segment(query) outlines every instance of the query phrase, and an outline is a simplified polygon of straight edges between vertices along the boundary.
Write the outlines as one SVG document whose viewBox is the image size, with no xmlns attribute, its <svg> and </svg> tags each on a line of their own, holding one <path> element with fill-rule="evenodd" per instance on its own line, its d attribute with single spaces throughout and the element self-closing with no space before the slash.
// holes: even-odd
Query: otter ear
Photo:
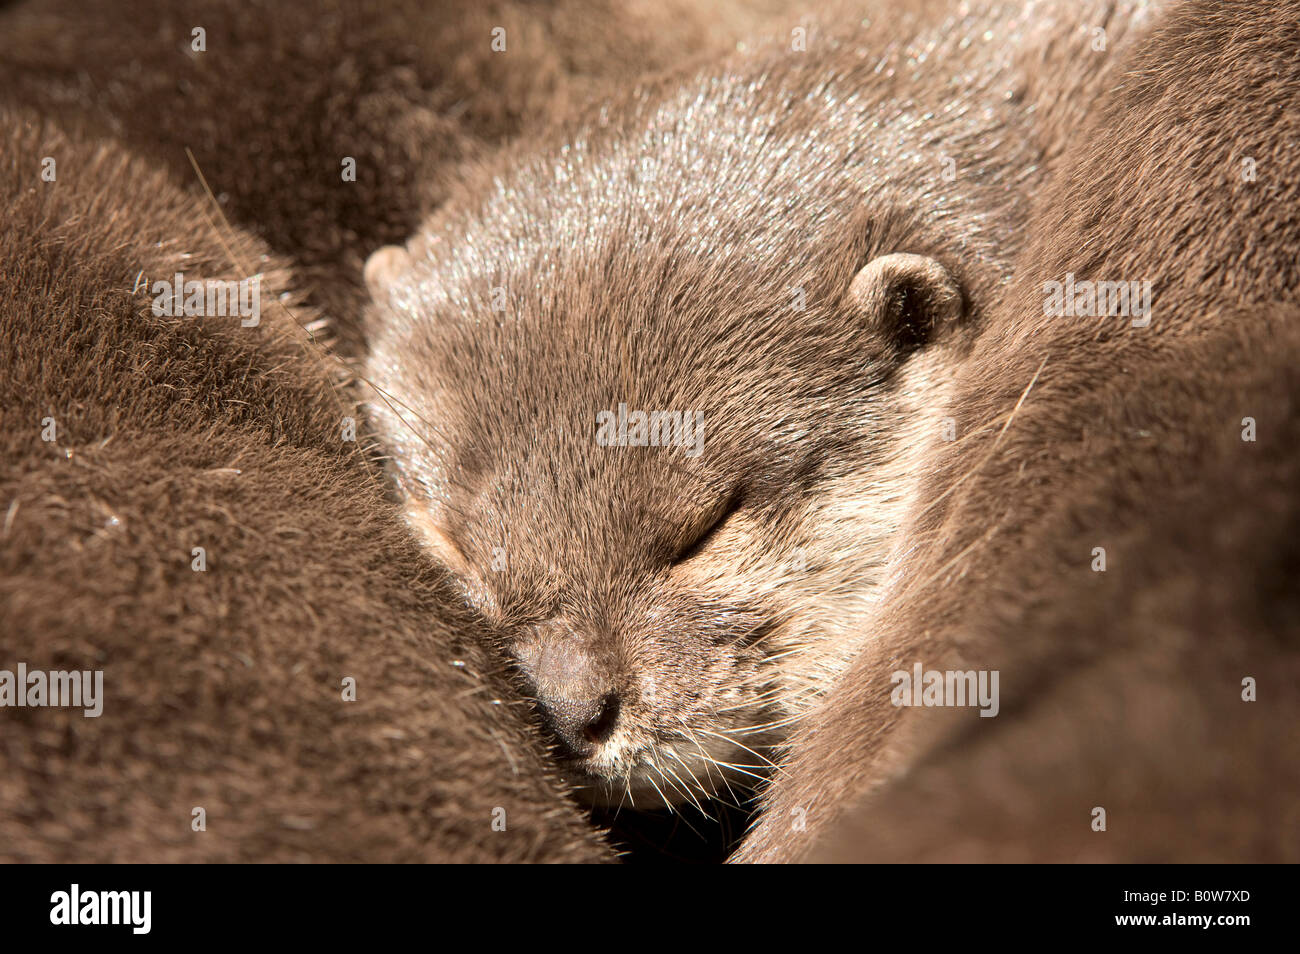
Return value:
<svg viewBox="0 0 1300 954">
<path fill-rule="evenodd" d="M 387 295 L 387 291 L 399 274 L 408 267 L 410 259 L 405 247 L 390 245 L 382 247 L 371 254 L 365 264 L 363 272 L 364 281 L 372 297 L 380 301 Z"/>
<path fill-rule="evenodd" d="M 949 325 L 961 320 L 965 309 L 964 298 L 960 287 L 949 271 L 934 259 L 909 253 L 892 253 L 872 259 L 857 273 L 849 287 L 848 300 L 860 316 L 883 334 L 899 352 L 906 354 L 919 349 Z"/>
</svg>

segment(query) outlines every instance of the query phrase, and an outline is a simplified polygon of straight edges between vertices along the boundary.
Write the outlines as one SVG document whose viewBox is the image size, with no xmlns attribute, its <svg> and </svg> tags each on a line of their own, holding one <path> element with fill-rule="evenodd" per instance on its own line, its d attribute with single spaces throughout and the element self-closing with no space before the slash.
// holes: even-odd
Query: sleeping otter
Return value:
<svg viewBox="0 0 1300 954">
<path fill-rule="evenodd" d="M 465 599 L 493 623 L 530 684 L 566 763 L 595 800 L 647 805 L 695 798 L 758 778 L 772 761 L 768 749 L 838 676 L 863 643 L 897 556 L 898 530 L 935 446 L 945 440 L 948 385 L 986 305 L 1005 281 L 1032 188 L 1079 108 L 1081 91 L 1104 84 L 1109 57 L 1092 52 L 1090 24 L 1107 23 L 1112 51 L 1147 5 L 1062 3 L 964 8 L 920 27 L 914 19 L 809 34 L 806 52 L 769 47 L 699 71 L 649 82 L 490 166 L 406 245 L 379 251 L 368 262 L 371 405 L 412 525 L 457 580 Z M 1045 56 L 1075 69 L 1044 70 Z"/>
</svg>

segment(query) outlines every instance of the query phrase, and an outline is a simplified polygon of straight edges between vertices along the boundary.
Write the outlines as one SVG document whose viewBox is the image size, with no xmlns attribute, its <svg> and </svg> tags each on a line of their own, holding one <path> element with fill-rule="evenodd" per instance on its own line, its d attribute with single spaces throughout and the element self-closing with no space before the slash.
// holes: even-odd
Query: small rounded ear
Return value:
<svg viewBox="0 0 1300 954">
<path fill-rule="evenodd" d="M 368 290 L 373 298 L 381 300 L 386 296 L 388 288 L 392 285 L 396 278 L 409 265 L 409 255 L 404 247 L 390 245 L 382 247 L 371 254 L 365 263 L 363 277 Z"/>
<path fill-rule="evenodd" d="M 945 327 L 960 320 L 965 308 L 962 290 L 950 272 L 934 259 L 910 253 L 892 253 L 872 259 L 855 276 L 849 288 L 848 299 L 862 319 L 881 332 L 898 352 L 909 353 L 923 346 Z"/>
</svg>

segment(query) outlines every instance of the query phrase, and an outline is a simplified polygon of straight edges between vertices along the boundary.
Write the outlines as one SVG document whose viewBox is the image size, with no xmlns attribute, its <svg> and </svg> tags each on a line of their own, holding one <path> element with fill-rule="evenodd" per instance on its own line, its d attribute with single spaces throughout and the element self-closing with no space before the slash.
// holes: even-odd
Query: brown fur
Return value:
<svg viewBox="0 0 1300 954">
<path fill-rule="evenodd" d="M 798 731 L 786 777 L 772 789 L 768 814 L 737 860 L 1295 860 L 1300 831 L 1300 757 L 1295 735 L 1300 617 L 1293 582 L 1298 569 L 1296 378 L 1300 163 L 1290 146 L 1300 131 L 1300 30 L 1290 3 L 1189 4 L 1133 55 L 1127 77 L 1082 130 L 1067 174 L 1037 197 L 1034 235 L 1004 308 L 996 310 L 959 383 L 960 439 L 941 460 L 907 529 L 912 545 L 866 649 L 837 693 Z M 997 718 L 891 706 L 889 673 L 918 661 L 930 668 L 1000 669 L 1004 712 Z M 1043 284 L 1070 272 L 1079 280 L 1152 280 L 1153 324 L 1140 330 L 1123 319 L 1045 318 Z M 1240 701 L 1245 676 L 1259 680 L 1259 702 Z M 1109 810 L 1108 832 L 1090 830 L 1094 806 Z M 1108 571 L 1091 572 L 1093 546 L 1108 549 Z M 1258 443 L 1240 440 L 1245 416 L 1258 419 Z M 1258 160 L 1258 182 L 1241 181 L 1244 157 Z"/>
<path fill-rule="evenodd" d="M 371 403 L 412 523 L 482 611 L 495 620 L 570 754 L 575 773 L 609 799 L 683 800 L 752 780 L 768 763 L 766 748 L 834 680 L 865 637 L 875 591 L 885 583 L 899 518 L 939 430 L 933 414 L 965 342 L 958 328 L 941 327 L 916 350 L 906 350 L 860 305 L 892 296 L 853 294 L 853 275 L 897 251 L 925 256 L 959 280 L 976 324 L 1003 284 L 1026 217 L 1026 195 L 1055 156 L 1085 93 L 1108 84 L 1109 58 L 1090 52 L 1088 26 L 1106 24 L 1113 48 L 1128 40 L 1132 4 L 990 4 L 929 19 L 876 17 L 867 28 L 845 19 L 809 33 L 807 52 L 791 52 L 789 36 L 720 63 L 650 81 L 491 163 L 401 250 L 386 250 L 368 269 L 376 292 L 368 375 L 385 393 Z M 709 431 L 698 460 L 670 450 L 597 447 L 597 414 L 618 406 L 703 414 Z M 945 179 L 944 157 L 956 159 L 958 176 Z"/>
<path fill-rule="evenodd" d="M 455 167 L 632 73 L 729 44 L 727 28 L 665 30 L 683 10 L 504 7 L 345 7 L 336 15 L 316 5 L 30 3 L 0 14 L 0 84 L 5 96 L 59 117 L 72 138 L 28 114 L 7 116 L 5 192 L 3 348 L 6 469 L 0 479 L 0 602 L 5 660 L 55 667 L 103 665 L 109 701 L 100 721 L 56 710 L 0 710 L 13 726 L 0 743 L 0 843 L 12 860 L 600 860 L 609 854 L 569 806 L 501 676 L 480 624 L 454 608 L 357 456 L 340 443 L 330 368 L 300 350 L 285 316 L 267 307 L 260 330 L 152 317 L 133 285 L 142 267 L 157 278 L 177 261 L 230 277 L 263 254 L 251 237 L 209 227 L 184 147 L 191 146 L 229 215 L 294 264 L 258 264 L 341 324 L 345 346 L 354 346 L 362 255 L 405 234 L 458 189 Z M 1295 113 L 1284 48 L 1248 43 L 1206 9 L 1155 47 L 1152 75 L 1113 102 L 1065 184 L 1043 202 L 1023 284 L 979 347 L 963 388 L 962 441 L 929 486 L 934 507 L 917 520 L 908 588 L 873 635 L 934 666 L 951 657 L 1006 667 L 1004 716 L 969 731 L 916 710 L 901 727 L 870 690 L 840 694 L 797 740 L 791 774 L 774 788 L 774 814 L 745 858 L 787 859 L 804 852 L 842 803 L 883 778 L 890 749 L 927 761 L 854 812 L 848 857 L 1037 857 L 1164 857 L 1190 832 L 1197 836 L 1180 857 L 1268 857 L 1267 836 L 1294 839 L 1294 753 L 1275 745 L 1292 703 L 1269 692 L 1294 681 L 1291 508 L 1274 488 L 1295 478 L 1283 441 L 1295 351 L 1285 335 L 1294 293 L 1294 169 L 1281 151 Z M 1159 315 L 1173 311 L 1195 334 L 1126 341 L 1034 321 L 1043 275 L 1141 276 L 1155 262 Z M 1037 70 L 1021 95 L 1052 119 L 1032 131 L 1043 171 L 1092 105 L 1089 71 Z M 1240 116 L 1244 138 L 1264 125 L 1258 192 L 1224 191 L 1233 175 L 1178 177 L 1192 155 L 1216 171 L 1233 149 L 1218 113 Z M 994 227 L 986 273 L 952 262 L 974 288 L 996 289 L 1027 205 Z M 1265 406 L 1254 469 L 1240 474 L 1235 426 L 1209 430 L 1240 405 Z M 1122 128 L 1130 116 L 1151 124 L 1156 157 L 1173 175 L 1154 208 L 1148 177 L 1116 178 L 1116 170 L 1145 169 L 1154 154 Z M 1096 535 L 1113 541 L 1111 574 L 1084 578 L 1110 599 L 1081 606 L 1074 582 Z M 984 456 L 1045 353 L 1052 360 L 987 465 L 938 499 Z M 1182 438 L 1134 460 L 1129 424 Z M 480 38 L 499 21 L 508 27 L 512 52 L 493 58 Z M 1243 670 L 1262 679 L 1258 710 L 1234 701 Z M 1090 423 L 1063 466 L 1039 452 Z M 35 174 L 44 154 L 72 157 L 52 187 Z M 1112 806 L 1110 835 L 1086 830 L 1091 803 Z M 1094 703 L 1103 690 L 1125 696 L 1124 726 Z M 210 541 L 207 574 L 188 569 L 193 535 Z M 190 57 L 184 42 L 196 23 L 209 29 L 209 54 Z M 809 835 L 785 833 L 789 808 L 811 806 Z M 1232 494 L 1256 504 L 1229 525 L 1218 503 Z M 82 130 L 118 135 L 160 173 Z M 54 447 L 38 441 L 46 413 L 68 428 Z M 1185 394 L 1167 382 L 1169 366 L 1200 370 Z M 1265 319 L 1278 331 L 1272 355 L 1251 351 Z M 855 669 L 855 682 L 880 688 L 880 658 Z M 358 157 L 359 182 L 339 181 L 340 156 Z M 358 678 L 360 702 L 339 701 L 343 673 Z M 1215 522 L 1217 549 L 1205 552 L 1195 526 Z M 208 807 L 208 832 L 189 831 L 193 806 Z M 1065 783 L 1053 747 L 1078 755 Z M 1135 773 L 1128 789 L 1106 777 L 1116 763 Z M 1097 247 L 1098 222 L 1114 222 L 1112 247 Z M 490 830 L 495 806 L 507 808 L 508 832 Z M 1080 557 L 1069 533 L 1081 525 L 1090 543 Z M 1256 603 L 1247 587 L 1258 577 L 1272 589 Z M 1230 256 L 1209 221 L 1240 243 Z M 1062 688 L 1041 701 L 1034 678 Z M 1201 405 L 1207 378 L 1224 397 Z M 1148 236 L 1176 236 L 1154 253 Z"/>
<path fill-rule="evenodd" d="M 626 76 L 731 44 L 732 29 L 759 14 L 761 1 L 700 13 L 680 4 L 360 3 L 133 0 L 129 4 L 55 2 L 20 3 L 0 14 L 0 96 L 58 119 L 72 139 L 45 126 L 12 159 L 11 190 L 35 189 L 6 237 L 10 276 L 30 277 L 61 246 L 91 258 L 32 287 L 67 299 L 69 321 L 85 322 L 87 302 L 112 301 L 115 322 L 76 339 L 88 356 L 122 354 L 124 362 L 91 374 L 39 323 L 36 300 L 12 301 L 11 356 L 47 353 L 41 366 L 15 365 L 14 389 L 39 383 L 43 393 L 7 408 L 23 422 L 43 400 L 82 460 L 98 455 L 96 484 L 70 477 L 63 493 L 43 497 L 38 470 L 10 501 L 4 593 L 15 607 L 4 650 L 43 659 L 62 645 L 96 645 L 108 659 L 133 646 L 130 663 L 108 668 L 112 718 L 86 724 L 42 711 L 51 722 L 111 742 L 119 762 L 52 758 L 45 786 L 32 773 L 50 754 L 50 737 L 12 737 L 9 796 L 26 806 L 4 830 L 15 857 L 133 859 L 600 859 L 609 853 L 561 797 L 508 693 L 470 623 L 442 598 L 423 560 L 406 542 L 365 465 L 336 440 L 342 412 L 327 385 L 330 366 L 253 331 L 229 336 L 192 332 L 213 379 L 199 379 L 203 365 L 149 358 L 169 341 L 126 292 L 165 260 L 137 232 L 174 249 L 235 243 L 238 261 L 213 255 L 209 277 L 271 267 L 247 236 L 199 225 L 215 215 L 186 152 L 189 148 L 228 217 L 287 258 L 275 266 L 277 285 L 295 289 L 298 318 L 332 321 L 345 353 L 355 348 L 362 258 L 372 247 L 404 236 L 449 190 L 458 166 Z M 239 791 L 233 809 L 209 799 L 215 838 L 193 841 L 172 814 L 192 789 Z M 242 564 L 236 599 L 225 588 L 207 600 L 187 590 L 183 625 L 168 586 Z M 363 687 L 357 706 L 336 705 L 338 672 L 323 687 L 294 680 L 344 658 Z M 191 577 L 180 527 L 207 525 L 214 569 Z M 25 423 L 12 427 L 17 475 L 50 454 Z M 134 413 L 103 408 L 145 384 L 189 413 L 151 405 Z M 256 721 L 223 702 L 229 679 L 265 710 Z M 227 673 L 228 658 L 257 659 L 253 644 L 294 659 Z M 63 146 L 57 187 L 40 183 L 34 162 Z M 159 171 L 119 170 L 127 147 L 92 144 L 114 136 Z M 118 562 L 108 569 L 82 539 L 92 526 Z M 508 808 L 509 834 L 491 832 L 487 803 Z M 93 194 L 103 222 L 68 211 Z M 158 705 L 179 666 L 182 701 Z M 217 459 L 246 462 L 239 475 L 199 465 Z M 341 157 L 357 158 L 357 182 L 342 182 Z M 490 30 L 507 29 L 507 53 L 492 52 Z M 207 52 L 190 51 L 190 30 L 206 29 Z M 239 497 L 210 503 L 214 480 Z M 158 741 L 170 724 L 192 745 Z M 61 521 L 39 520 L 48 508 L 71 508 Z M 255 386 L 263 366 L 281 389 Z M 138 260 L 126 287 L 118 266 Z M 229 618 L 244 627 L 230 648 Z M 364 660 L 344 656 L 353 646 L 367 646 Z M 214 681 L 205 654 L 223 662 Z M 120 249 L 100 234 L 112 224 Z M 192 705 L 215 694 L 219 708 Z M 308 537 L 316 555 L 299 556 Z"/>
<path fill-rule="evenodd" d="M 686 2 L 571 0 L 542 5 L 511 0 L 391 0 L 381 3 L 340 0 L 31 0 L 5 12 L 0 27 L 0 88 L 9 99 L 119 138 L 170 173 L 171 182 L 198 190 L 187 147 L 222 201 L 225 214 L 293 261 L 296 286 L 336 324 L 344 354 L 358 348 L 357 323 L 365 298 L 359 271 L 367 253 L 384 243 L 403 241 L 449 194 L 460 164 L 485 155 L 527 127 L 544 122 L 636 75 L 726 47 L 771 2 L 733 0 L 703 11 Z M 191 51 L 191 30 L 205 28 L 207 52 Z M 491 30 L 506 29 L 507 51 L 493 53 Z M 356 182 L 343 182 L 341 161 L 356 158 Z"/>
<path fill-rule="evenodd" d="M 237 319 L 156 318 L 138 281 L 183 271 L 206 278 L 243 278 L 243 263 L 257 262 L 277 294 L 288 272 L 253 238 L 210 225 L 204 205 L 113 144 L 74 140 L 29 113 L 0 112 L 7 148 L 0 174 L 5 297 L 0 348 L 3 453 L 0 569 L 1 666 L 103 670 L 106 702 L 97 720 L 66 709 L 0 709 L 0 852 L 7 861 L 598 860 L 610 857 L 597 835 L 565 800 L 493 659 L 472 639 L 473 627 L 441 594 L 439 575 L 421 559 L 357 446 L 341 440 L 342 404 L 326 363 L 301 344 L 290 312 L 266 305 L 258 328 L 241 328 Z M 39 181 L 43 156 L 58 158 L 57 182 Z M 194 546 L 207 548 L 207 572 L 190 569 Z M 57 442 L 41 441 L 42 417 L 57 421 Z M 207 831 L 190 831 L 194 807 L 207 810 Z M 342 679 L 357 681 L 357 702 L 342 701 Z M 506 811 L 507 831 L 491 828 L 497 807 Z"/>
</svg>

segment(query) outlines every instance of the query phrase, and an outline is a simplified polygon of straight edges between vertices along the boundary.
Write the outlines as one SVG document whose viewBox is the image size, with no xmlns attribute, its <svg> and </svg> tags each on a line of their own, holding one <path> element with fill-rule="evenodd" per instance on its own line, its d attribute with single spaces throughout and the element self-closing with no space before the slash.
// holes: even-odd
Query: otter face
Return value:
<svg viewBox="0 0 1300 954">
<path fill-rule="evenodd" d="M 906 494 L 900 446 L 924 443 L 912 430 L 933 425 L 926 409 L 910 405 L 929 340 L 962 315 L 962 295 L 949 273 L 933 259 L 903 254 L 880 255 L 842 281 L 840 293 L 806 297 L 794 323 L 789 304 L 770 294 L 749 302 L 685 298 L 681 283 L 708 288 L 704 275 L 661 279 L 653 289 L 632 281 L 608 296 L 585 292 L 586 280 L 566 284 L 577 292 L 568 302 L 508 302 L 505 313 L 492 311 L 490 280 L 481 304 L 464 294 L 456 268 L 433 257 L 413 264 L 401 250 L 385 249 L 367 267 L 378 306 L 368 374 L 379 395 L 371 404 L 413 527 L 460 583 L 467 600 L 494 622 L 534 699 L 563 763 L 594 802 L 644 806 L 712 794 L 761 778 L 784 728 L 836 675 L 880 580 Z"/>
<path fill-rule="evenodd" d="M 722 792 L 761 778 L 788 725 L 834 681 L 863 642 L 925 445 L 941 439 L 945 374 L 963 340 L 964 293 L 944 264 L 956 257 L 940 229 L 916 222 L 904 185 L 887 183 L 865 196 L 860 177 L 798 141 L 773 149 L 734 148 L 748 136 L 748 114 L 735 114 L 743 128 L 692 131 L 718 137 L 716 149 L 664 150 L 648 169 L 642 135 L 609 124 L 594 126 L 557 154 L 523 158 L 464 206 L 444 209 L 404 248 L 381 249 L 367 263 L 370 411 L 412 526 L 502 636 L 565 763 L 594 800 L 650 805 Z"/>
</svg>

